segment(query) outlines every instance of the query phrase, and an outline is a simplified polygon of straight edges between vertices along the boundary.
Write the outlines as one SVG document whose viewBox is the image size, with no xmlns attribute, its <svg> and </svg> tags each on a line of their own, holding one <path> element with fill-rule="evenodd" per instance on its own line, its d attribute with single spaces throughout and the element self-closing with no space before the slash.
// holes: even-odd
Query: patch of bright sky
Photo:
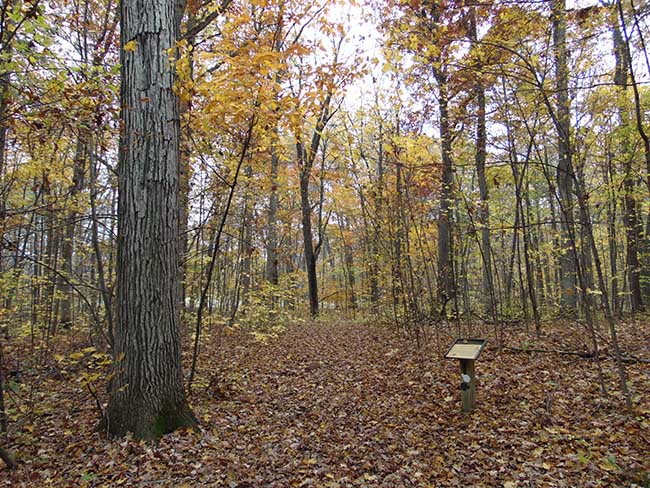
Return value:
<svg viewBox="0 0 650 488">
<path fill-rule="evenodd" d="M 366 75 L 355 79 L 351 84 L 346 87 L 344 104 L 348 110 L 355 110 L 374 99 L 373 82 L 381 73 L 381 66 L 383 66 L 382 43 L 381 36 L 372 15 L 367 6 L 349 3 L 336 5 L 331 14 L 346 27 L 346 37 L 342 47 L 341 59 L 345 62 L 355 62 L 359 61 L 368 67 L 369 71 Z"/>
<path fill-rule="evenodd" d="M 352 60 L 357 56 L 368 65 L 369 72 L 346 87 L 344 105 L 348 110 L 352 111 L 374 103 L 376 90 L 397 92 L 404 104 L 414 110 L 423 108 L 403 90 L 399 90 L 393 79 L 385 74 L 383 69 L 385 62 L 382 51 L 382 37 L 377 27 L 375 12 L 370 11 L 368 5 L 345 2 L 335 6 L 331 14 L 335 19 L 343 22 L 347 27 L 346 39 L 342 49 L 342 59 Z M 574 72 L 571 80 L 576 103 L 580 105 L 584 96 L 582 92 L 589 89 L 592 84 L 610 83 L 614 63 L 611 34 L 608 28 L 604 28 L 593 40 L 593 48 L 599 61 L 588 73 Z M 644 57 L 633 53 L 633 64 L 637 82 L 647 83 L 649 78 L 648 67 Z M 600 0 L 567 0 L 567 10 L 572 10 L 603 5 Z M 423 131 L 434 136 L 437 131 L 433 126 L 425 126 Z M 574 122 L 577 126 L 584 122 L 575 117 Z M 634 40 L 637 36 L 637 32 L 628 32 Z M 487 31 L 488 26 L 484 25 L 480 37 Z M 642 28 L 648 29 L 647 23 L 644 19 Z M 582 78 L 577 77 L 584 74 Z"/>
<path fill-rule="evenodd" d="M 385 105 L 388 99 L 392 99 L 390 109 L 394 109 L 396 96 L 399 100 L 398 105 L 410 112 L 417 112 L 423 109 L 422 104 L 415 100 L 404 87 L 399 85 L 397 76 L 392 72 L 385 69 L 387 62 L 383 54 L 383 38 L 377 24 L 377 12 L 372 9 L 365 0 L 358 2 L 344 2 L 336 6 L 332 11 L 332 15 L 346 26 L 346 41 L 342 47 L 342 60 L 355 61 L 359 65 L 363 65 L 366 71 L 363 75 L 356 77 L 354 81 L 345 87 L 342 104 L 347 111 L 352 113 L 359 110 L 374 108 L 377 99 L 379 103 L 379 110 L 388 109 Z M 426 123 L 422 129 L 426 134 L 434 136 L 436 132 L 435 126 Z"/>
</svg>

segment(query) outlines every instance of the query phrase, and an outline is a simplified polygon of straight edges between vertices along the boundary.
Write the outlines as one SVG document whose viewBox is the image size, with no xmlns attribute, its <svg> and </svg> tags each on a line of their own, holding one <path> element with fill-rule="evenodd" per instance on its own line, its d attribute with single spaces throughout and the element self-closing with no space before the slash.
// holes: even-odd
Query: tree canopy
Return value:
<svg viewBox="0 0 650 488">
<path fill-rule="evenodd" d="M 650 304 L 650 81 L 648 4 L 642 0 L 473 2 L 461 0 L 50 0 L 4 0 L 0 6 L 0 335 L 0 455 L 17 481 L 30 478 L 20 460 L 34 457 L 50 412 L 48 393 L 58 408 L 84 412 L 85 432 L 98 429 L 96 444 L 158 440 L 185 427 L 221 453 L 225 474 L 200 481 L 238 486 L 411 486 L 481 484 L 472 475 L 464 479 L 448 454 L 431 451 L 432 435 L 417 431 L 428 422 L 450 432 L 451 364 L 438 362 L 455 338 L 487 337 L 486 377 L 489 415 L 499 417 L 500 406 L 511 413 L 524 431 L 528 421 L 540 427 L 531 448 L 526 470 L 550 485 L 564 477 L 572 487 L 593 482 L 649 484 L 650 466 L 640 453 L 648 437 L 648 308 Z M 282 419 L 264 409 L 268 424 L 254 419 L 256 441 L 240 441 L 246 426 L 229 406 L 210 415 L 210 401 L 276 402 L 265 386 L 276 382 L 282 399 L 291 395 L 281 377 L 293 375 L 290 412 L 317 406 L 308 421 L 326 447 L 283 472 L 282 457 L 300 451 L 295 431 L 280 434 Z M 381 426 L 381 433 L 358 445 L 349 432 L 366 440 L 370 427 L 356 427 L 333 439 L 336 405 L 320 398 L 319 381 L 328 399 Z M 244 476 L 231 454 L 255 443 L 284 445 L 284 455 L 270 446 L 259 478 Z M 144 481 L 118 470 L 115 480 L 93 468 L 76 475 L 87 485 Z M 486 468 L 489 484 L 518 487 L 515 467 Z M 536 372 L 543 380 L 523 379 L 530 391 L 507 408 L 491 393 L 514 399 L 521 393 L 507 376 Z M 477 453 L 508 456 L 487 438 L 459 437 Z M 347 372 L 386 409 L 388 421 L 343 379 Z M 408 434 L 389 399 L 391 389 L 407 407 Z M 599 433 L 573 418 L 582 407 L 595 419 Z M 85 440 L 65 443 L 63 457 L 76 457 Z M 631 437 L 617 448 L 613 425 L 625 426 Z M 429 402 L 438 410 L 425 423 L 417 402 Z M 352 446 L 372 445 L 372 452 L 334 455 Z M 180 436 L 185 455 L 198 449 L 196 442 Z M 217 449 L 206 437 L 229 431 Z M 392 424 L 409 439 L 408 446 L 390 434 Z M 37 479 L 63 481 L 58 468 Z M 581 434 L 571 438 L 568 419 L 578 421 Z M 57 429 L 74 431 L 70 416 Z M 74 380 L 74 392 L 55 384 Z M 430 370 L 417 376 L 418 360 Z M 258 366 L 265 381 L 250 377 Z M 350 393 L 338 395 L 328 381 Z M 560 433 L 572 449 L 562 451 Z M 62 447 L 48 444 L 48 457 Z M 563 455 L 576 465 L 558 465 Z M 427 401 L 423 384 L 435 391 Z M 17 451 L 18 463 L 2 447 Z"/>
</svg>

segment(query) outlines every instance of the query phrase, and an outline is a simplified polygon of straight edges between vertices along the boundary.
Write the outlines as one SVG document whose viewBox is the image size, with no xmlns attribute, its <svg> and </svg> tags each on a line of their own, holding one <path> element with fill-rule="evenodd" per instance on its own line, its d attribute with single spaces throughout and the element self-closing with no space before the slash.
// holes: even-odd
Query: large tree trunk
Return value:
<svg viewBox="0 0 650 488">
<path fill-rule="evenodd" d="M 181 427 L 195 427 L 197 422 L 186 401 L 183 385 L 179 328 L 179 247 L 178 243 L 179 215 L 179 104 L 173 89 L 175 74 L 168 52 L 175 47 L 178 29 L 178 20 L 175 0 L 123 0 L 121 7 L 122 85 L 121 89 L 122 123 L 119 165 L 117 308 L 114 355 L 115 365 L 109 400 L 103 427 L 112 435 L 121 436 L 131 431 L 136 438 L 151 440 Z"/>
<path fill-rule="evenodd" d="M 572 155 L 570 143 L 570 112 L 568 86 L 568 56 L 566 42 L 566 9 L 565 0 L 552 0 L 552 9 L 553 39 L 556 67 L 556 126 L 558 146 L 557 184 L 559 195 L 561 219 L 561 241 L 562 249 L 560 259 L 561 305 L 568 309 L 574 309 L 577 303 L 575 262 L 572 257 L 569 242 L 574 228 L 573 178 Z"/>
</svg>

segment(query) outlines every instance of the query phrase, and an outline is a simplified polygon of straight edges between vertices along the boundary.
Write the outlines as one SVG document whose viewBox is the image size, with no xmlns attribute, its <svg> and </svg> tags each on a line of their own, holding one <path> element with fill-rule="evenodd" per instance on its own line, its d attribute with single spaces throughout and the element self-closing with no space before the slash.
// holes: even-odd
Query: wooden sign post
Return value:
<svg viewBox="0 0 650 488">
<path fill-rule="evenodd" d="M 487 341 L 483 339 L 457 339 L 445 355 L 447 359 L 458 359 L 460 363 L 461 376 L 462 380 L 460 387 L 461 391 L 463 411 L 470 412 L 474 410 L 476 405 L 475 361 L 479 356 Z"/>
</svg>

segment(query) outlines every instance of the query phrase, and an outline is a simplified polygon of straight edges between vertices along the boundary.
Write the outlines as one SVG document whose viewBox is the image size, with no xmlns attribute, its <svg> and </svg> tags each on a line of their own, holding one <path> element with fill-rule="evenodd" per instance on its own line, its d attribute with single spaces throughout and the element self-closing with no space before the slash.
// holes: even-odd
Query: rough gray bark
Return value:
<svg viewBox="0 0 650 488">
<path fill-rule="evenodd" d="M 568 57 L 566 41 L 566 0 L 553 0 L 551 6 L 552 10 L 553 44 L 555 57 L 556 83 L 556 125 L 558 145 L 558 162 L 556 179 L 561 207 L 561 244 L 562 248 L 560 259 L 561 303 L 566 309 L 574 309 L 577 303 L 575 263 L 571 255 L 569 240 L 573 233 L 574 219 L 572 152 L 570 142 L 570 121 L 568 83 Z"/>
<path fill-rule="evenodd" d="M 119 163 L 117 302 L 117 315 L 114 352 L 115 368 L 103 427 L 109 434 L 119 436 L 132 432 L 137 439 L 153 440 L 180 427 L 195 427 L 197 422 L 186 401 L 183 385 L 179 323 L 179 247 L 178 243 L 179 215 L 179 103 L 173 89 L 176 74 L 169 57 L 178 36 L 178 15 L 175 0 L 123 0 L 121 7 L 121 40 L 122 84 L 121 88 L 122 126 Z"/>
</svg>

